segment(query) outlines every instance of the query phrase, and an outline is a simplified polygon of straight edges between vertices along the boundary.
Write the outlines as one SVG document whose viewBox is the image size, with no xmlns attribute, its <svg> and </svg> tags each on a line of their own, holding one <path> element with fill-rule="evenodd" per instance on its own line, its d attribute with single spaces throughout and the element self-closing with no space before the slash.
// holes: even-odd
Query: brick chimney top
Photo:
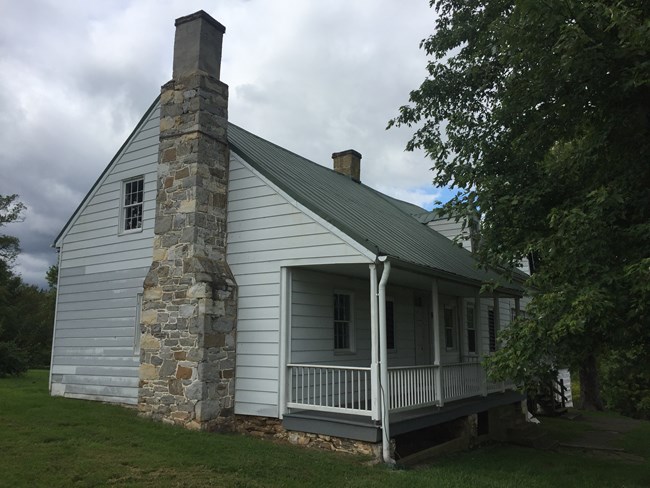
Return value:
<svg viewBox="0 0 650 488">
<path fill-rule="evenodd" d="M 339 173 L 347 176 L 357 182 L 360 182 L 360 163 L 362 156 L 360 153 L 352 149 L 349 149 L 344 151 L 335 153 L 332 154 L 333 164 L 333 169 Z"/>
<path fill-rule="evenodd" d="M 176 28 L 174 48 L 173 71 L 173 80 L 179 80 L 197 72 L 201 72 L 217 79 L 220 79 L 220 71 L 223 36 L 226 30 L 224 26 L 204 11 L 201 10 L 192 14 L 176 19 L 175 24 Z"/>
</svg>

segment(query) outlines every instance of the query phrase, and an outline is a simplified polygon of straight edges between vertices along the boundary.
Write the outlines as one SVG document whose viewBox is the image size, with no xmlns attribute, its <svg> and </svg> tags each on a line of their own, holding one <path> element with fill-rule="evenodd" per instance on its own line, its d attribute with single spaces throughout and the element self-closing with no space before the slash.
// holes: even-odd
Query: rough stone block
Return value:
<svg viewBox="0 0 650 488">
<path fill-rule="evenodd" d="M 151 380 L 159 378 L 157 369 L 154 365 L 150 364 L 141 364 L 139 370 L 139 376 L 141 380 Z"/>
<path fill-rule="evenodd" d="M 177 367 L 177 361 L 173 360 L 163 360 L 163 363 L 160 368 L 159 373 L 159 377 L 162 378 L 170 377 L 175 375 Z"/>
<path fill-rule="evenodd" d="M 157 323 L 157 311 L 155 310 L 143 310 L 141 314 L 141 323 L 144 325 L 152 325 Z"/>
<path fill-rule="evenodd" d="M 176 395 L 178 396 L 183 395 L 183 385 L 181 380 L 177 379 L 170 379 L 168 383 L 169 393 L 172 395 Z"/>
<path fill-rule="evenodd" d="M 191 367 L 188 367 L 179 365 L 177 368 L 176 373 L 176 378 L 181 379 L 191 379 L 193 370 Z"/>
<path fill-rule="evenodd" d="M 147 333 L 142 335 L 140 342 L 141 349 L 146 350 L 160 350 L 160 340 L 156 338 L 150 334 Z"/>
</svg>

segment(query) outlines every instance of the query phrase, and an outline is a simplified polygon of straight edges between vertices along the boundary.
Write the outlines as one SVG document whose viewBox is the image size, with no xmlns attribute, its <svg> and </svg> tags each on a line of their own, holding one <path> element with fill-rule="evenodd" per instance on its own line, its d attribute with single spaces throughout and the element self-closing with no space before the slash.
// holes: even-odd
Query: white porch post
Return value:
<svg viewBox="0 0 650 488">
<path fill-rule="evenodd" d="M 380 398 L 378 384 L 379 364 L 378 366 L 379 350 L 379 331 L 378 310 L 377 275 L 376 266 L 374 263 L 369 265 L 370 275 L 370 312 L 371 344 L 371 364 L 370 368 L 371 388 L 371 418 L 374 420 L 380 420 Z"/>
<path fill-rule="evenodd" d="M 290 382 L 291 378 L 287 373 L 287 366 L 291 361 L 291 295 L 291 275 L 290 268 L 282 266 L 281 271 L 280 296 L 280 339 L 279 344 L 280 348 L 279 391 L 279 418 L 282 418 L 287 412 L 288 394 L 291 390 Z"/>
<path fill-rule="evenodd" d="M 440 327 L 439 306 L 438 287 L 438 283 L 437 279 L 432 279 L 432 323 L 434 335 L 434 356 L 435 376 L 435 381 L 436 399 L 439 406 L 444 406 L 444 401 L 442 391 L 441 350 Z"/>
<path fill-rule="evenodd" d="M 474 298 L 474 322 L 476 333 L 476 340 L 477 352 L 481 366 L 480 385 L 480 392 L 482 396 L 487 396 L 487 377 L 482 363 L 484 358 L 483 345 L 483 333 L 481 325 L 481 302 L 480 295 L 477 291 Z"/>
</svg>

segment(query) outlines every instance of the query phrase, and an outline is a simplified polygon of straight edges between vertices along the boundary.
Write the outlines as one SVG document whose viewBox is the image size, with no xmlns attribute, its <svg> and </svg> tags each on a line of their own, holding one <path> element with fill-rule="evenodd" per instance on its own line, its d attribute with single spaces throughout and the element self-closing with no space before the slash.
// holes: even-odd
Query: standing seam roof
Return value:
<svg viewBox="0 0 650 488">
<path fill-rule="evenodd" d="M 392 198 L 335 171 L 315 163 L 229 123 L 228 138 L 232 150 L 263 175 L 293 198 L 375 254 L 384 254 L 396 260 L 478 282 L 485 282 L 491 280 L 504 281 L 498 273 L 478 269 L 476 261 L 471 253 L 420 222 L 406 211 L 409 207 L 393 204 Z M 520 289 L 509 284 L 508 288 Z"/>
</svg>

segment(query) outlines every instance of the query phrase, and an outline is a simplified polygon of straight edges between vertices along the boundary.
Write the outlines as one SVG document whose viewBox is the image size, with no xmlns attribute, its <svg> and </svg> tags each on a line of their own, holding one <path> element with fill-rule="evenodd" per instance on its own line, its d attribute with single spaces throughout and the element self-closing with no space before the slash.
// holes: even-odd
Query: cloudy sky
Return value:
<svg viewBox="0 0 650 488">
<path fill-rule="evenodd" d="M 22 251 L 15 268 L 28 283 L 43 285 L 46 268 L 57 260 L 52 241 L 158 93 L 161 85 L 170 79 L 175 18 L 203 9 L 226 26 L 221 79 L 230 86 L 229 117 L 233 123 L 321 164 L 331 165 L 331 153 L 352 148 L 362 153 L 362 182 L 388 194 L 430 208 L 436 199 L 448 199 L 450 191 L 432 187 L 431 163 L 420 153 L 408 153 L 403 150 L 411 132 L 407 129 L 385 130 L 387 122 L 408 99 L 409 90 L 418 87 L 425 77 L 426 58 L 418 43 L 432 32 L 435 12 L 428 7 L 428 0 L 329 0 L 325 1 L 263 0 L 103 0 L 0 0 L 0 194 L 17 193 L 28 208 L 23 222 L 10 225 L 1 231 L 20 237 Z"/>
</svg>

